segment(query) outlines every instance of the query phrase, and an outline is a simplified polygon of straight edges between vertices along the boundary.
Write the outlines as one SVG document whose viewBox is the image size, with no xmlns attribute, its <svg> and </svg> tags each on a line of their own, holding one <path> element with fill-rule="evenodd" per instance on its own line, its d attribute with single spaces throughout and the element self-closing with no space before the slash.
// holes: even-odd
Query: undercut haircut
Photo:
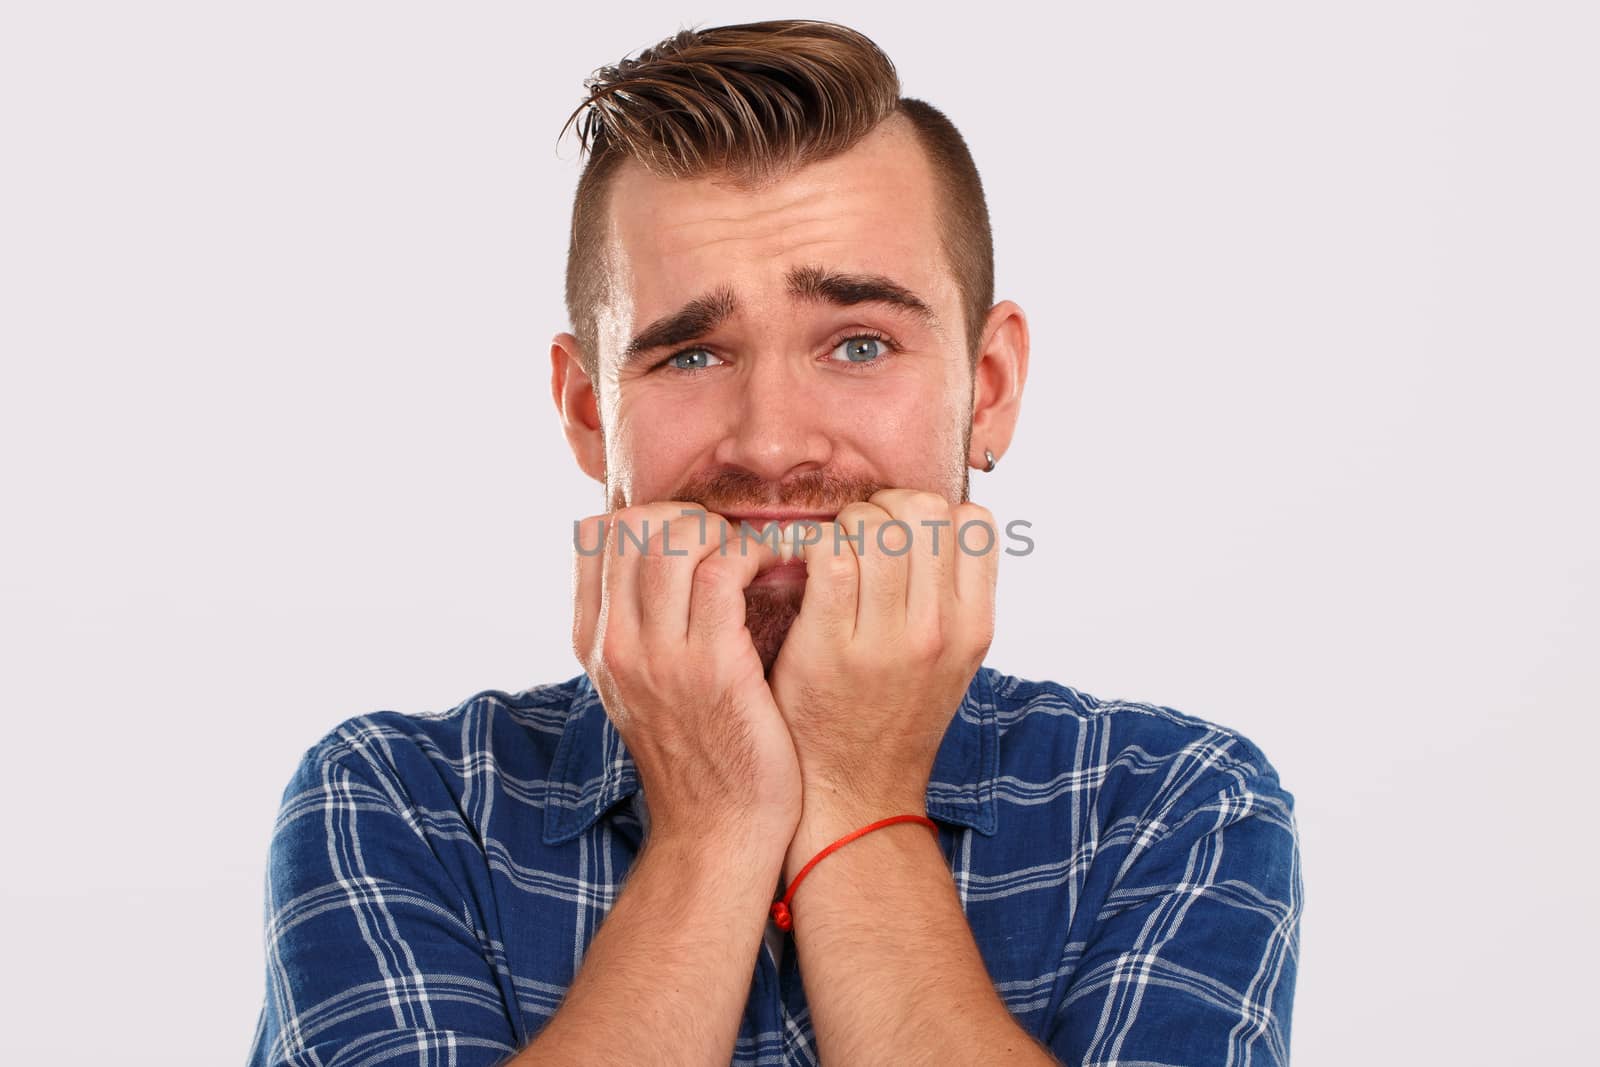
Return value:
<svg viewBox="0 0 1600 1067">
<path fill-rule="evenodd" d="M 569 116 L 557 140 L 576 122 L 581 152 L 588 154 L 574 197 L 565 283 L 565 303 L 586 374 L 598 386 L 598 316 L 610 296 L 605 258 L 609 186 L 620 164 L 631 158 L 653 175 L 680 180 L 718 174 L 742 189 L 756 190 L 804 166 L 846 152 L 892 114 L 905 116 L 929 159 L 936 182 L 941 247 L 961 293 L 969 368 L 975 364 L 982 326 L 994 299 L 992 234 L 980 176 L 963 137 L 944 114 L 926 102 L 901 96 L 898 76 L 891 60 L 868 37 L 840 24 L 809 20 L 774 20 L 702 29 L 686 29 L 612 66 L 601 67 L 584 82 L 589 95 Z"/>
</svg>

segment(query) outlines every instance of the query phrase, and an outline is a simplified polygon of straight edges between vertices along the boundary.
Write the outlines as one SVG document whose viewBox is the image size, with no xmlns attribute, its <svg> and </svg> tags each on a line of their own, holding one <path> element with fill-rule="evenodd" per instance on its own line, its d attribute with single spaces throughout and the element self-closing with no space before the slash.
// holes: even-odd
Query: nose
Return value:
<svg viewBox="0 0 1600 1067">
<path fill-rule="evenodd" d="M 742 369 L 726 433 L 716 452 L 721 463 L 745 468 L 774 484 L 789 476 L 827 466 L 832 447 L 822 398 L 790 355 L 764 351 L 748 361 Z"/>
</svg>

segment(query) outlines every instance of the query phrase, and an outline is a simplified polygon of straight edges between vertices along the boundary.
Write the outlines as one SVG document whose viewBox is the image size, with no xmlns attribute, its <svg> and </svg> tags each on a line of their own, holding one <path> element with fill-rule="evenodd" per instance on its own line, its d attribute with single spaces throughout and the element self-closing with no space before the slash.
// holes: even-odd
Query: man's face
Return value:
<svg viewBox="0 0 1600 1067">
<path fill-rule="evenodd" d="M 616 176 L 611 192 L 611 300 L 600 316 L 598 389 L 609 509 L 660 500 L 690 500 L 737 522 L 801 516 L 824 518 L 886 486 L 934 490 L 956 504 L 965 499 L 972 390 L 960 293 L 940 247 L 935 178 L 908 124 L 896 116 L 843 155 L 804 168 L 759 191 L 741 191 L 716 177 L 677 181 L 655 177 L 630 162 Z M 800 604 L 804 564 L 767 571 L 747 590 L 747 621 L 768 668 Z"/>
</svg>

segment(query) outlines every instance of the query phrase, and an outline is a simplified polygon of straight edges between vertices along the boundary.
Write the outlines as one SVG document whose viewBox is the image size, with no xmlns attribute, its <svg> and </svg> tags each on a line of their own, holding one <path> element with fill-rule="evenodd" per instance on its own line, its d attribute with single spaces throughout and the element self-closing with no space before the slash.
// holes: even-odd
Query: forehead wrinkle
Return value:
<svg viewBox="0 0 1600 1067">
<path fill-rule="evenodd" d="M 658 255 L 673 257 L 709 253 L 719 245 L 765 250 L 760 258 L 769 259 L 777 255 L 792 255 L 810 246 L 831 244 L 860 239 L 856 236 L 844 237 L 839 236 L 840 214 L 791 220 L 757 229 L 740 220 L 731 220 L 710 230 L 698 221 L 672 224 L 657 229 L 655 250 Z"/>
<path fill-rule="evenodd" d="M 772 192 L 750 193 L 719 188 L 715 182 L 709 183 L 714 191 L 707 195 L 703 186 L 691 180 L 680 184 L 670 183 L 666 186 L 672 193 L 668 208 L 684 206 L 692 209 L 689 216 L 674 226 L 717 225 L 734 225 L 747 228 L 756 222 L 834 202 L 840 193 L 833 183 L 820 183 L 798 175 Z"/>
<path fill-rule="evenodd" d="M 780 203 L 708 203 L 696 196 L 682 195 L 668 204 L 666 212 L 657 211 L 653 217 L 635 216 L 642 233 L 649 235 L 658 252 L 674 255 L 699 251 L 716 244 L 729 242 L 759 246 L 793 246 L 818 240 L 806 232 L 817 228 L 830 235 L 838 232 L 839 227 L 866 224 L 867 230 L 876 231 L 880 206 L 870 194 L 829 183 L 811 183 L 791 193 Z M 662 219 L 661 214 L 671 215 L 681 208 L 684 214 L 676 219 Z M 674 190 L 681 194 L 688 194 L 689 190 Z"/>
</svg>

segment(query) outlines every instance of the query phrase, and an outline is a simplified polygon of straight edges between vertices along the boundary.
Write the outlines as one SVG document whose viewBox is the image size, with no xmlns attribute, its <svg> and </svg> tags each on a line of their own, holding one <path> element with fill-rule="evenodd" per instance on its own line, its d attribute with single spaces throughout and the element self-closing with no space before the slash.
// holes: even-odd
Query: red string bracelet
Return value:
<svg viewBox="0 0 1600 1067">
<path fill-rule="evenodd" d="M 840 847 L 872 831 L 900 822 L 919 822 L 938 832 L 938 825 L 926 816 L 907 814 L 885 818 L 854 831 L 825 847 L 802 868 L 790 883 L 782 899 L 773 903 L 770 909 L 770 916 L 780 930 L 789 931 L 794 923 L 789 906 L 801 881 L 818 862 Z"/>
</svg>

